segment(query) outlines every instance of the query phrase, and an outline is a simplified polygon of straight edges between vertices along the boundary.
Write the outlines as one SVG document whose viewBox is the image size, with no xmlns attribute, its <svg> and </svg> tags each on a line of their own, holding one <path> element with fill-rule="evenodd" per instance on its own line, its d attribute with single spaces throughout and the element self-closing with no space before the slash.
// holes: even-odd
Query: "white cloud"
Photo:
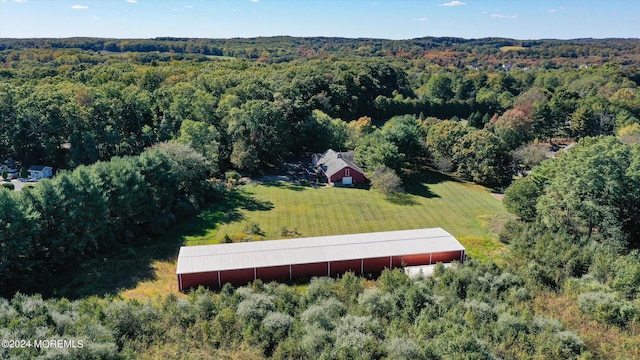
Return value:
<svg viewBox="0 0 640 360">
<path fill-rule="evenodd" d="M 261 1 L 259 0 L 250 0 L 250 2 L 255 3 L 257 3 Z"/>
<path fill-rule="evenodd" d="M 420 18 L 415 19 L 415 21 L 422 22 L 429 20 L 428 18 L 424 17 Z"/>
<path fill-rule="evenodd" d="M 518 18 L 518 14 L 511 14 L 513 15 L 507 14 L 492 14 L 491 17 L 494 18 L 499 18 L 514 19 Z"/>
<path fill-rule="evenodd" d="M 461 1 L 456 0 L 452 0 L 452 1 L 445 3 L 440 4 L 440 6 L 445 6 L 449 7 L 456 6 L 461 6 L 466 5 L 466 3 Z"/>
<path fill-rule="evenodd" d="M 80 5 L 75 5 L 71 6 L 72 9 L 81 10 L 87 9 L 89 8 L 88 6 Z"/>
<path fill-rule="evenodd" d="M 137 0 L 126 0 L 126 2 L 131 3 L 137 3 Z"/>
</svg>

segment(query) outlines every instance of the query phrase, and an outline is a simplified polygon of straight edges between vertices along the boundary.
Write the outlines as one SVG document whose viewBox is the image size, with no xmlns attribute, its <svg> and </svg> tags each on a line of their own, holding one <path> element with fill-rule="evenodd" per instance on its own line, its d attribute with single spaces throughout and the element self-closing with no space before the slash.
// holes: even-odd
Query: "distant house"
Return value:
<svg viewBox="0 0 640 360">
<path fill-rule="evenodd" d="M 16 161 L 11 157 L 4 161 L 4 166 L 3 168 L 10 173 L 14 173 L 17 172 L 17 167 L 19 164 L 20 163 Z"/>
<path fill-rule="evenodd" d="M 29 178 L 36 179 L 49 178 L 53 176 L 53 171 L 52 167 L 48 166 L 38 165 L 32 165 L 28 170 L 29 174 Z"/>
<path fill-rule="evenodd" d="M 354 162 L 354 151 L 338 152 L 331 149 L 322 154 L 314 154 L 312 157 L 312 161 L 313 167 L 321 172 L 326 177 L 329 184 L 332 185 L 346 185 L 361 184 L 367 181 L 363 170 L 360 169 Z"/>
</svg>

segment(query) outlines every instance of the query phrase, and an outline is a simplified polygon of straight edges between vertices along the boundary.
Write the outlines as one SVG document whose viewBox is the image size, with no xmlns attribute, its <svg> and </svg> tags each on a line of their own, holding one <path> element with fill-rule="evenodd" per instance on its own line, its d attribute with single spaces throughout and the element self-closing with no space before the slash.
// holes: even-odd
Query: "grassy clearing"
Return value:
<svg viewBox="0 0 640 360">
<path fill-rule="evenodd" d="M 296 186 L 288 183 L 271 183 L 243 185 L 229 192 L 224 200 L 200 212 L 198 216 L 183 222 L 169 232 L 158 238 L 142 240 L 106 257 L 93 260 L 66 274 L 59 274 L 50 284 L 52 292 L 42 291 L 49 296 L 73 298 L 110 295 L 118 297 L 142 300 L 172 293 L 182 296 L 177 289 L 175 270 L 176 258 L 180 244 L 195 245 L 219 243 L 227 233 L 234 241 L 245 241 L 248 235 L 243 232 L 249 223 L 257 223 L 262 231 L 262 235 L 252 235 L 253 240 L 268 239 L 280 239 L 283 226 L 300 237 L 437 227 L 442 227 L 458 238 L 470 256 L 482 260 L 500 260 L 506 249 L 496 238 L 496 231 L 509 216 L 499 200 L 495 199 L 486 188 L 454 179 L 438 173 L 430 173 L 407 181 L 406 194 L 388 199 L 378 192 L 369 190 L 325 187 L 317 188 Z"/>
<path fill-rule="evenodd" d="M 469 250 L 469 255 L 484 260 L 499 255 L 504 248 L 495 238 L 495 228 L 509 216 L 500 202 L 494 198 L 486 188 L 457 180 L 438 173 L 432 173 L 406 182 L 407 193 L 390 199 L 376 191 L 360 189 L 324 187 L 318 188 L 302 187 L 283 182 L 245 185 L 237 188 L 229 201 L 235 204 L 237 211 L 227 214 L 227 221 L 220 222 L 220 209 L 205 211 L 198 217 L 205 227 L 199 233 L 185 237 L 186 245 L 196 245 L 220 243 L 226 233 L 235 241 L 241 241 L 247 236 L 243 232 L 249 223 L 258 223 L 264 239 L 280 239 L 283 226 L 290 231 L 295 230 L 300 237 L 437 227 L 443 228 L 458 238 Z"/>
<path fill-rule="evenodd" d="M 162 261 L 159 260 L 152 262 L 151 267 L 153 274 L 151 278 L 139 282 L 136 287 L 130 289 L 124 290 L 119 293 L 120 296 L 127 299 L 135 299 L 140 301 L 144 301 L 150 299 L 156 299 L 171 293 L 173 293 L 181 297 L 187 297 L 187 295 L 178 291 L 176 283 L 176 261 L 166 260 Z"/>
<path fill-rule="evenodd" d="M 527 50 L 527 48 L 522 46 L 504 46 L 499 49 L 503 52 L 514 51 Z"/>
</svg>

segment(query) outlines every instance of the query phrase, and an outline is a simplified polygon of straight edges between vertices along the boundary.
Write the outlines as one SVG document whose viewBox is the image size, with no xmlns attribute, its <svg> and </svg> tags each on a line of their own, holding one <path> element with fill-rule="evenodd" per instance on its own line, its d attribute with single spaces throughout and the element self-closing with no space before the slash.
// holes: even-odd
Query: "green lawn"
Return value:
<svg viewBox="0 0 640 360">
<path fill-rule="evenodd" d="M 390 200 L 377 191 L 361 189 L 324 187 L 316 188 L 298 186 L 283 182 L 245 185 L 237 187 L 225 204 L 202 212 L 198 222 L 201 229 L 195 234 L 185 236 L 185 244 L 192 245 L 219 243 L 227 233 L 234 241 L 244 241 L 248 236 L 242 232 L 249 223 L 257 223 L 263 233 L 254 239 L 280 239 L 283 226 L 291 231 L 295 229 L 300 237 L 437 227 L 443 228 L 458 238 L 467 248 L 469 255 L 483 259 L 497 255 L 503 250 L 492 229 L 509 216 L 500 201 L 493 197 L 487 189 L 480 186 L 458 181 L 437 172 L 407 182 L 407 194 Z M 229 205 L 237 211 L 228 212 Z"/>
<path fill-rule="evenodd" d="M 73 272 L 73 277 L 58 295 L 74 298 L 90 294 L 115 294 L 124 298 L 144 299 L 157 297 L 171 293 L 182 296 L 177 289 L 175 270 L 176 255 L 180 244 L 193 245 L 219 243 L 226 233 L 236 241 L 245 241 L 248 235 L 243 233 L 245 227 L 252 222 L 258 223 L 264 236 L 254 236 L 254 240 L 265 239 L 280 239 L 283 225 L 292 231 L 295 227 L 300 236 L 314 236 L 418 228 L 441 227 L 453 234 L 466 247 L 468 256 L 482 260 L 501 260 L 506 247 L 497 241 L 495 232 L 509 216 L 500 203 L 486 188 L 453 179 L 438 173 L 429 173 L 406 183 L 407 194 L 390 201 L 376 191 L 326 187 L 316 188 L 295 186 L 287 183 L 269 183 L 238 186 L 227 194 L 225 199 L 204 210 L 197 216 L 184 221 L 160 238 L 152 239 L 120 254 L 86 265 L 87 271 Z M 145 255 L 132 257 L 132 252 Z M 77 293 L 76 289 L 83 289 L 83 293 Z"/>
</svg>

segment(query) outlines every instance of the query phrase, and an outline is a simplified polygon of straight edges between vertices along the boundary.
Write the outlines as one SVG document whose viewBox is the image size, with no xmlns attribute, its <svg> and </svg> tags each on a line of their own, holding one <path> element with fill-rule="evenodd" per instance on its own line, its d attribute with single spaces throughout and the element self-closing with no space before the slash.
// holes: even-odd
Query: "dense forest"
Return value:
<svg viewBox="0 0 640 360">
<path fill-rule="evenodd" d="M 638 358 L 640 354 L 640 223 L 640 41 L 636 39 L 537 40 L 432 38 L 401 40 L 277 37 L 249 39 L 0 39 L 0 158 L 53 166 L 58 175 L 19 192 L 0 190 L 0 294 L 0 338 L 90 338 L 82 349 L 3 349 L 2 357 L 112 358 L 205 356 L 284 359 L 329 358 L 345 359 Z M 141 302 L 109 298 L 45 299 L 37 294 L 40 281 L 143 238 L 152 238 L 225 196 L 225 178 L 267 172 L 290 158 L 328 149 L 355 149 L 357 162 L 371 174 L 386 168 L 402 178 L 427 167 L 504 192 L 504 206 L 518 218 L 508 221 L 498 236 L 509 248 L 508 261 L 482 263 L 472 259 L 453 268 L 438 268 L 434 277 L 413 281 L 397 270 L 383 272 L 377 281 L 346 275 L 340 279 L 314 279 L 302 290 L 286 285 L 255 283 L 236 289 L 227 286 L 218 292 L 197 290 L 185 298 L 172 296 Z M 574 312 L 569 316 L 560 312 L 564 307 Z"/>
</svg>

